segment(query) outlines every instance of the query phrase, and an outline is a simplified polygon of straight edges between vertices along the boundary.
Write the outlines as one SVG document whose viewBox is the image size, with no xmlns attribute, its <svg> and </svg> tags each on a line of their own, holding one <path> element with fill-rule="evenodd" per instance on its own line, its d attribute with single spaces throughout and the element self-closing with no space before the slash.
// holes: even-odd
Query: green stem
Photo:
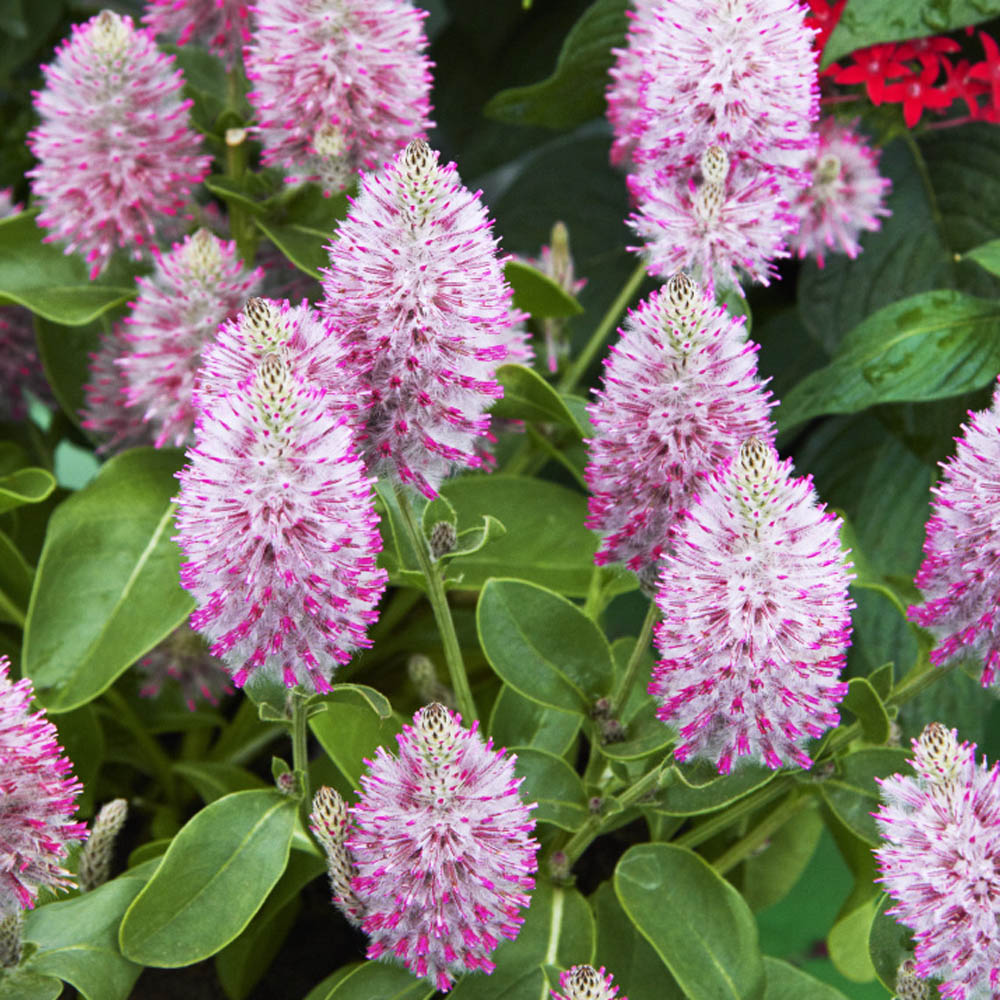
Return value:
<svg viewBox="0 0 1000 1000">
<path fill-rule="evenodd" d="M 657 607 L 655 601 L 651 600 L 639 635 L 623 675 L 612 696 L 610 709 L 612 716 L 616 715 L 624 705 L 637 673 L 644 654 L 649 647 L 657 615 Z"/>
<path fill-rule="evenodd" d="M 251 267 L 256 254 L 257 234 L 256 228 L 247 210 L 235 199 L 227 197 L 226 202 L 229 219 L 231 236 L 236 243 L 238 255 L 247 267 Z M 235 181 L 241 180 L 246 171 L 248 155 L 245 129 L 229 129 L 225 137 L 226 153 L 226 176 Z"/>
<path fill-rule="evenodd" d="M 567 471 L 585 492 L 589 489 L 582 474 L 564 454 L 549 439 L 530 424 L 527 424 L 527 434 L 532 443 L 538 447 L 540 451 L 559 464 Z"/>
<path fill-rule="evenodd" d="M 814 798 L 796 790 L 789 794 L 783 803 L 766 815 L 762 822 L 735 843 L 712 863 L 713 868 L 722 876 L 744 860 L 770 839 L 772 835 L 797 813 L 808 805 L 816 803 Z"/>
<path fill-rule="evenodd" d="M 304 811 L 307 816 L 311 806 L 311 794 L 309 778 L 308 739 L 308 716 L 307 703 L 309 696 L 302 687 L 297 685 L 290 693 L 291 713 L 292 764 L 294 771 L 301 773 L 302 777 L 303 801 Z"/>
<path fill-rule="evenodd" d="M 608 336 L 614 328 L 623 312 L 630 303 L 646 275 L 646 263 L 641 260 L 600 322 L 582 351 L 565 372 L 558 387 L 561 392 L 568 393 L 574 390 L 596 356 L 603 347 Z"/>
<path fill-rule="evenodd" d="M 459 710 L 466 725 L 471 725 L 478 718 L 449 604 L 440 573 L 431 560 L 427 543 L 417 525 L 404 487 L 397 486 L 396 491 L 397 500 L 407 532 L 428 586 L 428 596 L 439 630 L 451 683 Z"/>
<path fill-rule="evenodd" d="M 678 846 L 693 848 L 710 839 L 727 828 L 738 820 L 753 812 L 770 801 L 778 797 L 785 791 L 792 780 L 791 776 L 779 776 L 766 785 L 738 801 L 728 808 L 710 817 L 672 842 Z"/>
<path fill-rule="evenodd" d="M 600 566 L 593 566 L 583 609 L 583 614 L 595 621 L 603 608 L 602 601 L 602 586 L 603 578 Z"/>
<path fill-rule="evenodd" d="M 148 732 L 145 725 L 121 694 L 113 688 L 108 688 L 104 693 L 103 697 L 113 711 L 113 718 L 127 730 L 144 753 L 169 802 L 176 803 L 176 788 L 172 762 L 157 741 Z"/>
</svg>

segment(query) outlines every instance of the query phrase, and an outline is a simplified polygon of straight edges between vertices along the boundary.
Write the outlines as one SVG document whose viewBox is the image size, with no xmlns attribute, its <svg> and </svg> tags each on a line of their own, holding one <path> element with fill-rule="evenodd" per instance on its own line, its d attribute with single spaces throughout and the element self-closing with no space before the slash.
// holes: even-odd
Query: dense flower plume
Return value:
<svg viewBox="0 0 1000 1000">
<path fill-rule="evenodd" d="M 912 745 L 915 776 L 895 774 L 879 781 L 883 803 L 875 817 L 885 843 L 875 853 L 881 872 L 881 882 L 895 904 L 887 911 L 912 930 L 915 938 L 914 971 L 918 977 L 943 979 L 939 994 L 949 1000 L 989 1000 L 995 996 L 1000 970 L 1000 765 L 975 764 L 976 744 L 958 743 L 956 731 L 932 722 Z"/>
<path fill-rule="evenodd" d="M 244 0 L 149 0 L 142 20 L 157 36 L 182 46 L 190 42 L 205 44 L 211 51 L 223 58 L 229 68 L 238 62 L 244 44 L 250 41 L 250 5 Z"/>
<path fill-rule="evenodd" d="M 871 149 L 856 130 L 856 125 L 846 126 L 827 116 L 818 127 L 819 146 L 808 165 L 812 178 L 810 186 L 800 192 L 791 209 L 799 219 L 799 229 L 790 238 L 790 246 L 800 257 L 813 256 L 821 268 L 830 248 L 856 258 L 861 248 L 858 239 L 862 231 L 876 231 L 881 227 L 880 217 L 890 215 L 884 201 L 891 183 L 877 172 L 878 152 Z"/>
<path fill-rule="evenodd" d="M 412 139 L 429 131 L 431 64 L 423 53 L 428 43 L 421 24 L 427 13 L 404 0 L 257 0 L 253 40 L 246 51 L 247 74 L 254 88 L 247 97 L 256 108 L 265 164 L 288 168 L 290 181 L 317 180 L 327 192 L 343 189 L 360 167 L 374 170 Z"/>
<path fill-rule="evenodd" d="M 630 21 L 624 48 L 612 50 L 617 62 L 609 70 L 612 81 L 607 90 L 607 116 L 614 134 L 610 155 L 612 165 L 630 167 L 635 146 L 643 127 L 642 94 L 654 70 L 656 58 L 654 52 L 659 30 L 657 12 L 662 3 L 658 0 L 632 0 L 634 9 L 625 11 Z"/>
<path fill-rule="evenodd" d="M 589 442 L 590 458 L 585 474 L 591 493 L 587 525 L 604 535 L 595 559 L 598 564 L 621 560 L 634 570 L 654 570 L 657 562 L 669 547 L 673 527 L 702 480 L 749 437 L 772 440 L 768 396 L 757 377 L 756 358 L 757 345 L 747 339 L 743 317 L 735 320 L 683 274 L 678 274 L 631 313 L 605 365 L 603 386 L 588 411 L 598 434 Z"/>
<path fill-rule="evenodd" d="M 475 730 L 462 728 L 459 716 L 436 703 L 419 710 L 400 736 L 398 759 L 380 747 L 362 780 L 363 792 L 353 811 L 353 826 L 345 844 L 358 871 L 351 886 L 365 912 L 361 927 L 371 936 L 368 958 L 393 957 L 441 990 L 450 990 L 454 976 L 477 969 L 489 973 L 495 968 L 489 957 L 502 938 L 515 939 L 523 921 L 518 912 L 528 905 L 538 845 L 529 835 L 535 826 L 518 794 L 519 779 L 514 776 L 514 758 L 492 748 Z"/>
<path fill-rule="evenodd" d="M 1000 459 L 1000 387 L 996 388 L 989 409 L 971 414 L 957 442 L 955 456 L 942 464 L 943 476 L 934 489 L 933 511 L 927 523 L 923 562 L 914 581 L 925 601 L 909 608 L 910 619 L 933 633 L 936 644 L 930 655 L 931 662 L 940 666 L 960 657 L 982 662 L 982 686 L 996 685 L 1000 679 L 1000 592 L 997 587 L 997 573 L 1000 566 L 1000 483 L 994 471 Z"/>
<path fill-rule="evenodd" d="M 140 292 L 125 320 L 123 335 L 129 347 L 117 363 L 121 367 L 125 404 L 141 412 L 143 420 L 150 424 L 155 446 L 181 447 L 191 442 L 195 415 L 193 396 L 203 346 L 211 342 L 220 323 L 233 316 L 260 287 L 265 273 L 259 268 L 249 272 L 237 257 L 235 243 L 222 241 L 203 228 L 164 255 L 154 250 L 156 266 L 152 276 L 138 279 Z"/>
<path fill-rule="evenodd" d="M 186 624 L 178 628 L 139 661 L 137 668 L 142 681 L 139 693 L 142 697 L 155 698 L 172 685 L 178 687 L 189 710 L 194 711 L 201 701 L 217 707 L 221 697 L 232 693 L 229 675 L 219 660 L 212 656 L 204 640 Z"/>
<path fill-rule="evenodd" d="M 71 38 L 58 46 L 54 62 L 41 68 L 47 85 L 34 96 L 41 123 L 29 136 L 29 146 L 40 162 L 30 172 L 35 201 L 42 206 L 37 223 L 49 231 L 46 239 L 64 242 L 67 252 L 81 252 L 92 266 L 91 277 L 97 277 L 119 246 L 139 259 L 154 242 L 163 215 L 172 216 L 186 204 L 191 188 L 207 175 L 211 158 L 200 153 L 198 137 L 186 126 L 187 110 L 191 103 L 180 98 L 183 76 L 173 65 L 174 59 L 157 50 L 151 30 L 134 28 L 131 18 L 105 10 L 83 25 L 73 26 Z"/>
<path fill-rule="evenodd" d="M 363 430 L 365 458 L 375 471 L 387 470 L 431 498 L 453 466 L 479 467 L 483 462 L 474 445 L 489 432 L 490 419 L 485 409 L 503 394 L 494 372 L 507 356 L 515 314 L 486 211 L 478 197 L 462 185 L 454 164 L 439 166 L 437 153 L 417 139 L 381 170 L 362 177 L 360 194 L 329 248 L 330 264 L 323 277 L 324 300 L 319 307 L 351 343 L 352 363 L 370 394 Z"/>
<path fill-rule="evenodd" d="M 560 974 L 560 988 L 565 992 L 559 993 L 554 990 L 549 991 L 554 1000 L 614 1000 L 618 997 L 619 987 L 612 985 L 614 977 L 602 967 L 598 971 L 589 965 L 574 966 Z M 621 996 L 617 1000 L 628 1000 L 627 996 Z"/>
<path fill-rule="evenodd" d="M 59 862 L 67 856 L 69 842 L 86 838 L 86 824 L 70 820 L 76 810 L 76 799 L 83 787 L 71 775 L 72 764 L 62 753 L 55 727 L 42 712 L 29 711 L 34 689 L 27 678 L 12 683 L 9 677 L 10 664 L 7 656 L 0 656 L 0 748 L 2 804 L 0 816 L 0 919 L 13 916 L 33 906 L 40 889 L 56 891 L 74 886 L 70 874 Z"/>
<path fill-rule="evenodd" d="M 720 773 L 729 773 L 737 757 L 777 768 L 792 762 L 805 769 L 812 765 L 804 744 L 839 722 L 837 707 L 848 689 L 839 679 L 850 637 L 849 575 L 839 546 L 839 519 L 818 506 L 810 478 L 791 478 L 791 460 L 779 461 L 773 447 L 752 438 L 703 485 L 687 517 L 676 527 L 673 553 L 665 556 L 656 600 L 663 617 L 654 634 L 662 659 L 655 667 L 649 690 L 659 704 L 658 717 L 678 731 L 675 759 L 707 758 L 715 762 Z"/>
<path fill-rule="evenodd" d="M 326 381 L 309 377 L 312 373 L 336 370 L 338 341 L 308 307 L 252 299 L 243 314 L 219 328 L 218 341 L 204 352 L 195 446 L 188 451 L 189 464 L 180 474 L 178 540 L 186 557 L 180 579 L 198 602 L 190 624 L 212 642 L 211 652 L 223 660 L 239 687 L 257 670 L 279 676 L 289 686 L 308 681 L 319 691 L 329 690 L 331 675 L 357 648 L 369 645 L 365 628 L 378 616 L 375 608 L 385 584 L 385 573 L 374 565 L 381 546 L 369 479 L 354 452 L 353 434 L 335 393 L 325 391 Z"/>
</svg>

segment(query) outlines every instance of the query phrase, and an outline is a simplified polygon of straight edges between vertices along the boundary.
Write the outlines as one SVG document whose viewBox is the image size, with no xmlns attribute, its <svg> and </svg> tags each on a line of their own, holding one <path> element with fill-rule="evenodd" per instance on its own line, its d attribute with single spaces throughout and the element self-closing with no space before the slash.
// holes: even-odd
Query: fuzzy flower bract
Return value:
<svg viewBox="0 0 1000 1000">
<path fill-rule="evenodd" d="M 1000 765 L 975 764 L 976 744 L 958 743 L 956 731 L 932 722 L 913 744 L 913 775 L 895 774 L 879 781 L 883 806 L 875 816 L 884 844 L 874 852 L 881 871 L 881 883 L 895 903 L 887 912 L 912 930 L 915 941 L 913 972 L 917 977 L 942 979 L 939 994 L 948 1000 L 993 1000 L 1000 974 Z"/>
<path fill-rule="evenodd" d="M 385 584 L 385 573 L 374 564 L 381 547 L 369 478 L 355 452 L 352 431 L 335 395 L 308 375 L 337 367 L 337 342 L 309 307 L 252 299 L 242 314 L 220 327 L 217 343 L 206 349 L 197 400 L 200 410 L 188 465 L 179 475 L 178 539 L 185 556 L 180 578 L 198 604 L 190 620 L 241 686 L 257 671 L 281 678 L 288 687 L 308 682 L 319 691 L 328 691 L 335 667 L 348 661 L 353 650 L 370 645 L 365 629 L 377 616 L 376 606 Z"/>
<path fill-rule="evenodd" d="M 139 260 L 153 244 L 163 215 L 173 216 L 187 203 L 190 189 L 207 175 L 211 158 L 200 152 L 200 140 L 187 126 L 187 110 L 192 101 L 180 99 L 184 81 L 171 56 L 159 52 L 149 29 L 136 29 L 130 18 L 105 10 L 84 24 L 73 26 L 71 37 L 57 48 L 55 61 L 42 67 L 46 86 L 34 96 L 41 123 L 29 136 L 29 147 L 40 162 L 29 173 L 36 202 L 42 206 L 37 223 L 49 231 L 46 239 L 63 243 L 67 252 L 80 252 L 92 266 L 91 277 L 97 277 L 117 248 L 126 248 Z"/>
<path fill-rule="evenodd" d="M 69 842 L 86 838 L 86 824 L 70 819 L 76 811 L 76 800 L 83 787 L 71 775 L 72 764 L 62 753 L 55 727 L 42 711 L 30 712 L 33 690 L 30 680 L 10 681 L 10 664 L 7 656 L 0 656 L 0 788 L 3 808 L 0 812 L 0 918 L 15 916 L 25 909 L 33 907 L 40 889 L 56 891 L 74 886 L 70 873 L 60 863 L 67 855 Z"/>
<path fill-rule="evenodd" d="M 222 58 L 231 69 L 238 61 L 244 44 L 250 41 L 250 5 L 243 0 L 149 0 L 142 21 L 157 35 L 180 46 L 193 42 L 203 43 L 214 53 Z"/>
<path fill-rule="evenodd" d="M 423 53 L 428 43 L 421 23 L 426 14 L 406 0 L 257 0 L 253 40 L 246 50 L 247 75 L 254 88 L 247 97 L 256 108 L 265 164 L 288 168 L 290 181 L 315 180 L 328 192 L 343 189 L 361 166 L 369 170 L 379 167 L 412 139 L 434 127 L 429 119 L 430 63 Z"/>
<path fill-rule="evenodd" d="M 441 990 L 450 990 L 454 976 L 477 969 L 490 974 L 495 964 L 488 958 L 503 938 L 515 939 L 523 921 L 519 911 L 528 905 L 538 845 L 530 835 L 535 825 L 518 793 L 519 780 L 514 773 L 515 758 L 495 749 L 473 729 L 462 728 L 460 716 L 435 703 L 420 710 L 398 738 L 399 754 L 396 758 L 380 747 L 361 779 L 363 792 L 352 812 L 353 824 L 345 845 L 358 872 L 351 887 L 363 910 L 362 928 L 370 935 L 369 958 L 393 957 Z"/>
<path fill-rule="evenodd" d="M 418 139 L 379 172 L 363 176 L 358 197 L 329 247 L 330 267 L 323 272 L 324 299 L 320 307 L 351 345 L 352 363 L 369 394 L 362 426 L 364 455 L 371 469 L 392 474 L 432 498 L 452 466 L 481 467 L 475 444 L 490 431 L 487 407 L 503 393 L 494 373 L 507 356 L 516 317 L 487 214 L 479 198 L 462 185 L 454 164 L 439 166 L 438 154 Z"/>
<path fill-rule="evenodd" d="M 637 571 L 652 570 L 670 545 L 671 530 L 702 480 L 749 437 L 771 440 L 774 434 L 769 418 L 770 401 L 756 373 L 756 344 L 747 339 L 743 318 L 733 318 L 683 274 L 678 274 L 631 312 L 606 362 L 602 386 L 588 410 L 597 434 L 588 442 L 590 455 L 585 477 L 591 493 L 587 526 L 604 535 L 594 560 L 600 565 L 617 560 Z"/>
<path fill-rule="evenodd" d="M 678 731 L 675 760 L 709 759 L 726 775 L 739 757 L 775 768 L 791 763 L 807 769 L 812 763 L 804 745 L 840 721 L 837 706 L 848 690 L 840 678 L 850 640 L 849 578 L 839 543 L 839 519 L 818 505 L 810 478 L 791 478 L 791 460 L 780 462 L 772 446 L 752 438 L 703 485 L 687 515 L 675 529 L 673 553 L 664 557 L 656 601 L 663 618 L 654 631 L 660 655 L 649 690 L 659 704 L 658 717 Z"/>
</svg>

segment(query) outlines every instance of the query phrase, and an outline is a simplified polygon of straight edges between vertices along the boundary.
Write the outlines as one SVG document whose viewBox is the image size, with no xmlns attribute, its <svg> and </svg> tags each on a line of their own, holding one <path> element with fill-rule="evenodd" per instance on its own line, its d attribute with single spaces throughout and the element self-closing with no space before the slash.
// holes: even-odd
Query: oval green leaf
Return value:
<svg viewBox="0 0 1000 1000">
<path fill-rule="evenodd" d="M 734 801 L 767 784 L 776 777 L 777 772 L 762 765 L 747 765 L 728 776 L 719 776 L 707 762 L 674 766 L 667 772 L 672 778 L 657 796 L 656 810 L 665 814 L 681 816 L 696 815 L 714 811 Z"/>
<path fill-rule="evenodd" d="M 764 970 L 759 948 L 756 922 L 741 895 L 698 855 L 686 849 L 667 844 L 647 844 L 630 848 L 618 863 L 614 878 L 615 891 L 628 917 L 652 945 L 690 1000 L 754 1000 L 763 996 Z"/>
<path fill-rule="evenodd" d="M 511 259 L 505 266 L 505 277 L 513 289 L 513 303 L 515 307 L 529 313 L 535 319 L 566 317 L 582 313 L 584 311 L 575 298 L 550 277 L 535 267 L 521 260 Z"/>
<path fill-rule="evenodd" d="M 27 467 L 15 471 L 0 478 L 0 514 L 26 504 L 40 503 L 49 497 L 56 487 L 56 480 L 48 470 L 37 467 Z"/>
<path fill-rule="evenodd" d="M 583 720 L 579 713 L 563 711 L 550 706 L 546 706 L 523 696 L 508 685 L 503 684 L 494 703 L 488 731 L 490 735 L 497 744 L 508 747 L 512 746 L 527 747 L 543 750 L 560 757 L 566 753 L 580 729 Z"/>
<path fill-rule="evenodd" d="M 493 405 L 491 412 L 494 416 L 538 422 L 557 423 L 570 428 L 581 437 L 584 431 L 557 391 L 534 370 L 518 364 L 504 364 L 498 369 L 497 376 L 504 389 L 504 396 Z"/>
<path fill-rule="evenodd" d="M 285 870 L 296 818 L 296 802 L 272 790 L 254 790 L 233 793 L 210 804 L 194 816 L 174 838 L 154 877 L 130 906 L 120 927 L 121 954 L 140 964 L 171 968 L 192 964 L 215 954 L 237 937 L 254 917 Z"/>
<path fill-rule="evenodd" d="M 492 667 L 502 680 L 527 698 L 562 710 L 583 713 L 599 698 L 609 693 L 613 675 L 611 651 L 603 632 L 576 605 L 547 589 L 519 580 L 489 580 L 483 588 L 477 608 L 477 625 L 483 650 Z"/>
<path fill-rule="evenodd" d="M 847 1000 L 843 993 L 831 986 L 816 979 L 808 974 L 784 961 L 766 955 L 763 960 L 766 982 L 763 1000 Z"/>
<path fill-rule="evenodd" d="M 865 677 L 854 677 L 849 680 L 849 690 L 842 703 L 860 722 L 864 738 L 871 743 L 883 744 L 888 740 L 890 729 L 890 720 L 884 704 L 872 685 Z"/>
<path fill-rule="evenodd" d="M 369 961 L 340 969 L 311 991 L 305 1000 L 428 1000 L 437 991 L 424 980 L 416 980 L 413 975 L 404 968 L 386 963 Z"/>
<path fill-rule="evenodd" d="M 24 626 L 34 576 L 34 572 L 7 534 L 0 530 L 0 621 Z"/>
<path fill-rule="evenodd" d="M 358 788 L 360 775 L 364 770 L 364 759 L 372 757 L 378 746 L 384 745 L 392 751 L 395 747 L 395 736 L 402 730 L 399 722 L 391 716 L 382 718 L 364 693 L 352 690 L 347 686 L 338 685 L 331 696 L 326 698 L 327 710 L 311 717 L 308 724 L 325 751 L 354 788 Z"/>
<path fill-rule="evenodd" d="M 882 842 L 872 813 L 879 808 L 879 789 L 875 781 L 876 777 L 885 777 L 894 773 L 911 773 L 907 762 L 910 752 L 903 749 L 878 748 L 860 750 L 850 754 L 838 761 L 836 773 L 820 782 L 819 787 L 826 802 L 850 831 L 870 845 L 877 846 Z"/>
<path fill-rule="evenodd" d="M 547 822 L 571 832 L 578 830 L 588 818 L 587 798 L 584 786 L 578 774 L 562 758 L 536 748 L 526 747 L 513 747 L 511 751 L 517 755 L 515 773 L 523 779 L 519 791 L 522 800 L 529 803 L 536 803 L 536 808 L 532 810 L 532 818 L 537 822 Z"/>
<path fill-rule="evenodd" d="M 172 538 L 174 474 L 180 463 L 177 451 L 145 449 L 130 450 L 110 460 L 91 484 L 59 505 L 51 519 L 37 570 L 25 629 L 23 659 L 24 671 L 34 682 L 37 699 L 52 712 L 69 711 L 97 697 L 129 666 L 184 621 L 194 604 L 179 582 L 180 552 Z"/>
<path fill-rule="evenodd" d="M 58 979 L 33 972 L 26 968 L 0 969 L 0 1000 L 56 1000 L 63 991 L 63 983 Z"/>
<path fill-rule="evenodd" d="M 880 901 L 870 928 L 868 944 L 870 957 L 878 978 L 891 994 L 895 994 L 896 973 L 903 962 L 913 957 L 913 942 L 911 932 L 885 912 L 892 906 L 894 901 L 884 894 Z"/>
</svg>

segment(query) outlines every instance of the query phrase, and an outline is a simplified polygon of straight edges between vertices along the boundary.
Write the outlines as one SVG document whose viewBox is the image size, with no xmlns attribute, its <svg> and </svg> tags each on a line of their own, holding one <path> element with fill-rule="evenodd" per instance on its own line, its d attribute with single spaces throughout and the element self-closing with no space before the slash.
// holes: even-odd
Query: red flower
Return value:
<svg viewBox="0 0 1000 1000">
<path fill-rule="evenodd" d="M 972 79 L 970 73 L 971 63 L 967 60 L 961 60 L 956 64 L 944 63 L 947 76 L 947 80 L 941 89 L 949 95 L 952 101 L 960 100 L 965 102 L 972 117 L 977 118 L 984 117 L 984 111 L 990 110 L 980 105 L 978 98 L 991 92 L 989 86 Z"/>
<path fill-rule="evenodd" d="M 893 43 L 870 46 L 852 53 L 854 64 L 842 70 L 835 76 L 834 81 L 839 84 L 853 84 L 864 83 L 868 96 L 874 105 L 880 105 L 884 99 L 889 80 L 914 76 L 913 70 L 902 61 L 898 53 L 899 46 Z"/>
<path fill-rule="evenodd" d="M 909 128 L 913 128 L 918 122 L 925 108 L 942 109 L 948 107 L 952 102 L 952 97 L 947 88 L 940 88 L 931 86 L 939 74 L 937 65 L 925 65 L 919 76 L 914 76 L 900 82 L 888 84 L 883 89 L 883 100 L 890 102 L 903 104 L 904 121 Z"/>
<path fill-rule="evenodd" d="M 990 85 L 993 109 L 1000 108 L 1000 51 L 995 40 L 982 30 L 979 34 L 986 56 L 984 61 L 974 64 L 969 71 L 968 75 L 970 79 L 982 81 Z"/>
<path fill-rule="evenodd" d="M 940 63 L 947 68 L 951 63 L 941 54 L 961 51 L 959 42 L 944 36 L 930 36 L 907 41 L 900 44 L 896 56 L 901 60 L 918 59 L 926 70 L 929 64 L 937 67 Z"/>
<path fill-rule="evenodd" d="M 815 31 L 814 47 L 820 54 L 825 47 L 830 35 L 839 21 L 847 0 L 835 0 L 832 4 L 822 0 L 810 0 L 809 4 L 811 11 L 805 18 L 806 25 Z"/>
</svg>

